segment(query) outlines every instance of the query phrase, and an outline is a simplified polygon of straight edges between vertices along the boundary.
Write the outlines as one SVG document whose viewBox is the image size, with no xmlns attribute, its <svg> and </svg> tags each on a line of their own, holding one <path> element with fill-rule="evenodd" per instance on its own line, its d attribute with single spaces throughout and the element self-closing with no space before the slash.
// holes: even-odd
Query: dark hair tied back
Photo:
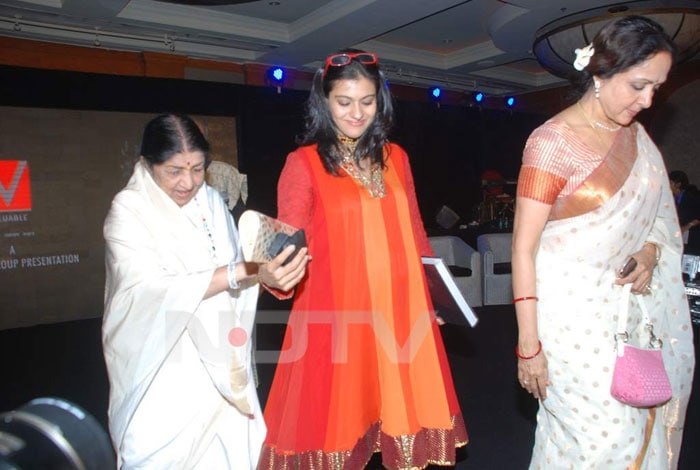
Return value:
<svg viewBox="0 0 700 470">
<path fill-rule="evenodd" d="M 604 26 L 593 39 L 594 53 L 588 66 L 577 76 L 576 85 L 582 95 L 592 84 L 592 77 L 609 78 L 641 63 L 660 52 L 668 52 L 674 58 L 676 48 L 672 41 L 659 24 L 653 20 L 644 16 L 630 15 L 612 21 Z"/>
<path fill-rule="evenodd" d="M 164 163 L 176 154 L 184 152 L 193 152 L 200 151 L 205 155 L 205 164 L 207 168 L 210 162 L 209 153 L 209 145 L 200 128 L 194 120 L 187 115 L 175 114 L 162 114 L 148 122 L 144 130 L 141 147 L 140 155 L 144 157 L 150 166 Z"/>
</svg>

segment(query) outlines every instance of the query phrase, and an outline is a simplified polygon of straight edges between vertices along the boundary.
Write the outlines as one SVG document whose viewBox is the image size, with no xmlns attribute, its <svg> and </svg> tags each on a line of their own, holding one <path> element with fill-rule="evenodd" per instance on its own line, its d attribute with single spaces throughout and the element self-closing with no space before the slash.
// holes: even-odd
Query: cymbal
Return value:
<svg viewBox="0 0 700 470">
<path fill-rule="evenodd" d="M 482 187 L 502 186 L 505 185 L 515 185 L 517 184 L 517 180 L 482 180 Z"/>
</svg>

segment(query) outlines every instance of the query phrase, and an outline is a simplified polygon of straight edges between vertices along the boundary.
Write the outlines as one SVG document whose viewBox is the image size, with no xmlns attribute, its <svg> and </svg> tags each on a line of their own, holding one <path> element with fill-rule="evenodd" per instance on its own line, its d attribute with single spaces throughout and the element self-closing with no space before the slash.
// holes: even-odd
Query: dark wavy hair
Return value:
<svg viewBox="0 0 700 470">
<path fill-rule="evenodd" d="M 676 46 L 658 23 L 644 16 L 630 15 L 615 20 L 605 25 L 596 35 L 592 41 L 594 52 L 588 65 L 575 79 L 574 84 L 577 92 L 582 95 L 592 86 L 593 76 L 604 78 L 609 78 L 643 62 L 659 52 L 669 52 L 673 60 L 676 53 Z"/>
<path fill-rule="evenodd" d="M 337 135 L 338 131 L 333 121 L 327 98 L 337 82 L 341 80 L 355 80 L 361 77 L 369 79 L 376 87 L 377 111 L 374 119 L 365 132 L 358 140 L 354 156 L 356 163 L 363 157 L 367 156 L 372 163 L 377 163 L 384 167 L 384 149 L 388 141 L 388 134 L 393 125 L 394 121 L 392 97 L 388 89 L 385 78 L 378 64 L 365 64 L 352 60 L 348 65 L 329 67 L 325 76 L 322 68 L 315 73 L 309 97 L 306 102 L 305 111 L 305 129 L 303 134 L 298 140 L 298 144 L 303 145 L 317 144 L 324 167 L 330 174 L 338 175 L 342 156 Z M 347 53 L 364 52 L 357 49 L 343 49 L 337 53 Z"/>
<path fill-rule="evenodd" d="M 210 147 L 200 128 L 194 120 L 187 115 L 177 114 L 161 114 L 147 123 L 144 129 L 140 153 L 150 166 L 161 164 L 167 161 L 176 154 L 187 151 L 191 152 L 200 151 L 205 155 L 205 167 L 209 166 L 210 160 L 209 151 Z"/>
</svg>

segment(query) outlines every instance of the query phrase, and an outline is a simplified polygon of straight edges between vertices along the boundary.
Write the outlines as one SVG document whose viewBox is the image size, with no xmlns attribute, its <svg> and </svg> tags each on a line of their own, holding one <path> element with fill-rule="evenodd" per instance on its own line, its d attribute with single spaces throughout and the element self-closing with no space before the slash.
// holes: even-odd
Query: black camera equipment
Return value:
<svg viewBox="0 0 700 470">
<path fill-rule="evenodd" d="M 15 410 L 0 414 L 0 470 L 22 470 L 45 469 L 68 470 L 111 470 L 117 468 L 109 436 L 95 418 L 77 405 L 60 398 L 43 397 L 35 399 Z"/>
</svg>

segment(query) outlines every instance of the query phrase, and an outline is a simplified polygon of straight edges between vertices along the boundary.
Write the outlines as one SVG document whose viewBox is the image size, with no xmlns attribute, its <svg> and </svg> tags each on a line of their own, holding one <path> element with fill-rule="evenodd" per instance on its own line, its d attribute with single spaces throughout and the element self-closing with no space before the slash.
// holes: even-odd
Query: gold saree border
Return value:
<svg viewBox="0 0 700 470">
<path fill-rule="evenodd" d="M 468 439 L 465 424 L 461 413 L 451 417 L 452 429 L 422 429 L 415 434 L 396 436 L 389 436 L 381 430 L 381 422 L 375 422 L 357 442 L 354 448 L 346 451 L 328 452 L 314 450 L 297 453 L 289 452 L 278 452 L 275 447 L 265 444 L 262 450 L 258 470 L 336 470 L 361 469 L 365 467 L 374 453 L 382 452 L 382 465 L 389 470 L 419 470 L 431 465 L 452 466 L 456 464 L 455 449 L 467 445 Z"/>
<path fill-rule="evenodd" d="M 559 220 L 578 216 L 592 211 L 602 206 L 609 201 L 612 196 L 619 191 L 627 179 L 638 157 L 636 138 L 637 128 L 633 125 L 619 133 L 605 158 L 578 187 L 572 193 L 557 200 L 551 210 L 549 220 Z"/>
<path fill-rule="evenodd" d="M 645 427 L 644 440 L 641 449 L 634 462 L 634 463 L 627 467 L 627 470 L 637 470 L 641 469 L 642 464 L 644 461 L 648 448 L 650 441 L 654 423 L 656 416 L 656 408 L 650 408 L 649 413 Z"/>
</svg>

